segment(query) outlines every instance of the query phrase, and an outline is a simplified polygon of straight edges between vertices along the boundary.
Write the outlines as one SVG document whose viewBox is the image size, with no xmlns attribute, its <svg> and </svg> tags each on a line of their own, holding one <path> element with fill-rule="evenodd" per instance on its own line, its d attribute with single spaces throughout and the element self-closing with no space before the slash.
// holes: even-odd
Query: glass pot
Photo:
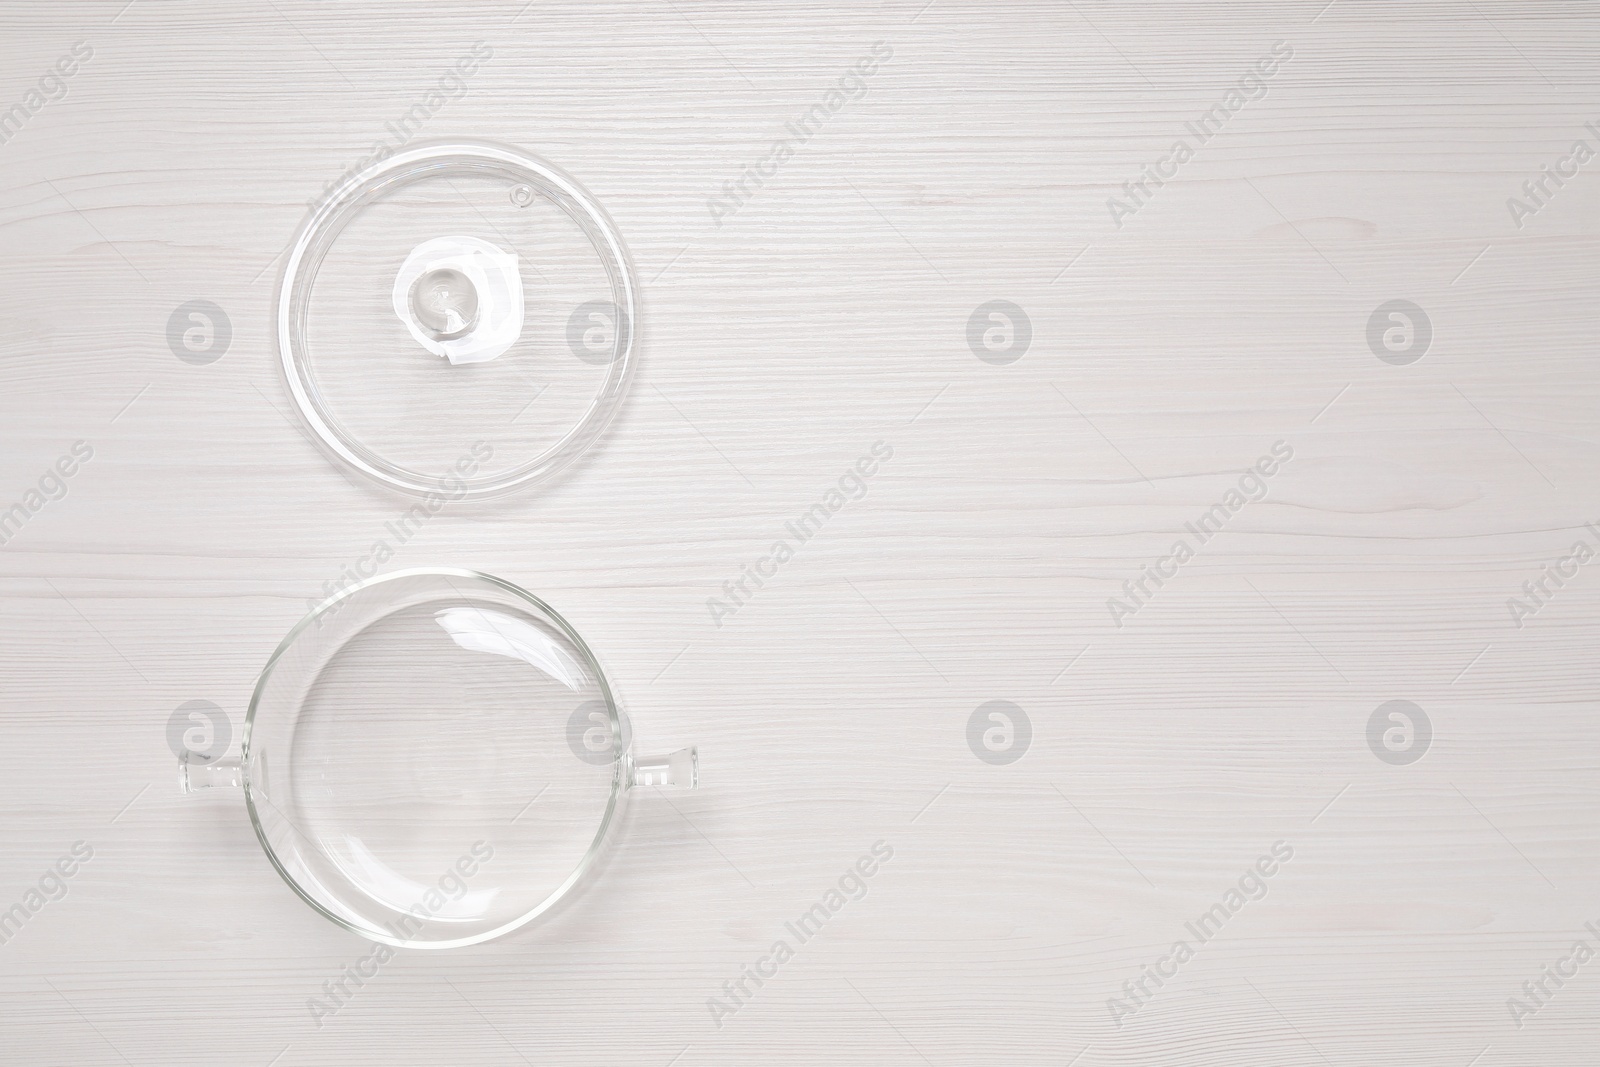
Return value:
<svg viewBox="0 0 1600 1067">
<path fill-rule="evenodd" d="M 502 579 L 466 570 L 407 570 L 368 579 L 326 600 L 299 622 L 280 643 L 259 677 L 247 714 L 240 757 L 209 760 L 186 750 L 180 758 L 180 789 L 240 786 L 256 835 L 273 866 L 293 890 L 324 916 L 363 937 L 398 947 L 441 949 L 476 944 L 507 934 L 552 910 L 594 873 L 630 797 L 644 786 L 695 788 L 699 761 L 694 747 L 650 759 L 632 755 L 630 725 L 593 653 L 574 629 L 544 601 Z"/>
</svg>

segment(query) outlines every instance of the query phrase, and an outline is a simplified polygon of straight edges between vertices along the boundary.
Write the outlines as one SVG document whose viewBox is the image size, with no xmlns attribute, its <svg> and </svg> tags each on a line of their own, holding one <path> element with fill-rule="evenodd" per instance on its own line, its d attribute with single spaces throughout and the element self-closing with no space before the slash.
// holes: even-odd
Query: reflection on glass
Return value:
<svg viewBox="0 0 1600 1067">
<path fill-rule="evenodd" d="M 494 610 L 475 607 L 453 607 L 436 612 L 435 619 L 456 644 L 469 651 L 493 654 L 523 660 L 576 693 L 586 682 L 582 668 L 549 636 L 525 619 Z"/>
</svg>

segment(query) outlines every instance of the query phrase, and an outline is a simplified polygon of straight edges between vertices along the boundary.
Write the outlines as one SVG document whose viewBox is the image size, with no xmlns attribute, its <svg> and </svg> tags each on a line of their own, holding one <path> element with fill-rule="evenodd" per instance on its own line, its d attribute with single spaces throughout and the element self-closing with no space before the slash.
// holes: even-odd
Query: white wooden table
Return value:
<svg viewBox="0 0 1600 1067">
<path fill-rule="evenodd" d="M 1565 962 L 1600 917 L 1595 644 L 1600 572 L 1577 564 L 1519 619 L 1507 602 L 1595 532 L 1600 163 L 1576 159 L 1575 140 L 1600 151 L 1600 23 L 1587 7 L 1553 2 L 932 3 L 186 3 L 101 0 L 12 6 L 3 14 L 0 130 L 1 509 L 24 505 L 0 554 L 0 904 L 29 914 L 0 948 L 6 1064 L 818 1064 L 1544 1065 L 1594 1063 L 1600 963 Z M 290 423 L 270 329 L 276 262 L 306 207 L 478 40 L 494 52 L 424 131 L 517 143 L 577 174 L 620 223 L 645 288 L 640 376 L 604 444 L 550 489 L 438 517 L 385 567 L 455 565 L 501 574 L 550 598 L 600 648 L 650 748 L 699 740 L 704 788 L 638 815 L 609 877 L 558 921 L 473 950 L 401 954 L 320 1025 L 307 1003 L 371 948 L 307 909 L 272 873 L 235 798 L 179 798 L 165 728 L 179 704 L 213 700 L 239 724 L 257 670 L 305 605 L 406 503 L 345 479 Z M 706 604 L 880 440 L 894 456 L 755 596 L 716 626 Z M 731 1014 L 708 1007 L 880 840 L 894 857 Z M 893 54 L 736 212 L 708 205 L 878 43 Z M 214 301 L 232 325 L 222 358 L 196 366 L 168 348 L 167 317 L 188 300 Z M 1293 455 L 1234 509 L 1227 494 L 1278 441 Z M 990 701 L 1011 701 L 1032 726 L 1024 754 L 1017 720 L 983 740 Z M 1023 352 L 1015 320 L 972 315 L 993 300 L 1017 306 L 1032 329 Z M 1419 715 L 1368 722 L 1394 699 Z M 1166 183 L 1124 191 L 1150 164 Z"/>
</svg>

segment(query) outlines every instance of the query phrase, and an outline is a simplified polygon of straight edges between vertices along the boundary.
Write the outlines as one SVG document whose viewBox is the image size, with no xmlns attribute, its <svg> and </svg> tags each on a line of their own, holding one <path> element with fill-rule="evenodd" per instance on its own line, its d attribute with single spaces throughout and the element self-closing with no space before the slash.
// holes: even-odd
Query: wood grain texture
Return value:
<svg viewBox="0 0 1600 1067">
<path fill-rule="evenodd" d="M 79 40 L 95 54 L 0 150 L 0 508 L 19 498 L 78 439 L 95 455 L 0 551 L 0 910 L 81 839 L 95 856 L 0 952 L 7 1063 L 255 1064 L 817 1064 L 1548 1065 L 1592 1062 L 1600 964 L 1588 964 L 1518 1029 L 1506 1004 L 1600 919 L 1595 645 L 1600 576 L 1585 568 L 1518 629 L 1505 605 L 1597 521 L 1600 163 L 1588 164 L 1518 228 L 1505 202 L 1600 121 L 1600 24 L 1588 7 L 1554 2 L 975 3 L 358 3 L 75 0 L 0 13 L 0 108 L 20 99 Z M 644 289 L 640 375 L 602 445 L 547 490 L 441 513 L 387 565 L 476 567 L 540 592 L 592 640 L 630 706 L 645 749 L 699 740 L 705 788 L 663 804 L 641 804 L 607 878 L 553 923 L 471 951 L 402 954 L 319 1027 L 306 1002 L 370 948 L 308 910 L 273 874 L 235 797 L 178 798 L 164 728 L 180 702 L 209 698 L 241 720 L 257 670 L 304 608 L 408 503 L 341 476 L 291 422 L 270 330 L 277 261 L 306 208 L 477 39 L 495 52 L 424 132 L 500 139 L 540 153 L 584 181 L 620 224 Z M 706 1006 L 878 839 L 896 850 L 869 887 L 719 1028 Z M 895 456 L 750 602 L 715 626 L 706 605 L 879 439 Z M 1295 458 L 1123 626 L 1106 606 L 1279 440 Z M 879 40 L 894 56 L 737 214 L 713 220 L 712 198 Z M 1120 1028 L 1106 1007 L 1279 840 L 1295 857 Z M 1281 40 L 1294 56 L 1120 228 L 1106 205 Z M 199 297 L 225 308 L 234 334 L 222 360 L 192 367 L 167 349 L 167 315 Z M 1368 316 L 1392 298 L 1426 308 L 1434 338 L 1420 362 L 1392 367 L 1367 348 Z M 1390 766 L 1367 748 L 1367 718 L 1391 698 L 1422 706 L 1435 736 L 1420 762 Z M 967 749 L 968 716 L 996 698 L 1025 708 L 1034 736 L 1022 760 L 994 767 Z M 973 309 L 1000 298 L 1026 309 L 1034 340 L 1008 367 L 979 361 L 965 340 Z"/>
</svg>

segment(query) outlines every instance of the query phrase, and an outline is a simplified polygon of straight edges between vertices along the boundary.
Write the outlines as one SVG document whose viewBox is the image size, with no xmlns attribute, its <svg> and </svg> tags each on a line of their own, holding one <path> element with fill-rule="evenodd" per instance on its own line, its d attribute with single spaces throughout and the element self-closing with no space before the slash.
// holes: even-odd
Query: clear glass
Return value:
<svg viewBox="0 0 1600 1067">
<path fill-rule="evenodd" d="M 410 146 L 353 175 L 310 212 L 289 250 L 278 287 L 276 332 L 282 370 L 293 405 L 316 443 L 341 465 L 384 486 L 414 495 L 443 494 L 455 499 L 490 496 L 540 482 L 572 462 L 595 442 L 621 405 L 635 365 L 636 285 L 625 248 L 613 222 L 587 190 L 557 168 L 517 148 L 460 140 Z M 510 283 L 521 289 L 521 324 L 509 348 L 485 362 L 454 362 L 424 349 L 395 308 L 394 291 L 412 251 L 442 239 L 462 240 L 517 257 Z M 408 313 L 425 335 L 437 339 L 492 329 L 478 293 L 455 271 L 434 271 L 413 294 Z"/>
<path fill-rule="evenodd" d="M 320 913 L 366 938 L 400 947 L 445 948 L 475 944 L 514 931 L 559 904 L 594 871 L 629 797 L 640 785 L 694 788 L 699 776 L 695 749 L 638 760 L 631 755 L 631 730 L 595 657 L 576 632 L 550 606 L 508 582 L 471 571 L 416 570 L 372 578 L 322 603 L 287 635 L 262 672 L 250 705 L 240 759 L 180 764 L 183 789 L 241 785 L 258 839 L 283 879 Z"/>
</svg>

